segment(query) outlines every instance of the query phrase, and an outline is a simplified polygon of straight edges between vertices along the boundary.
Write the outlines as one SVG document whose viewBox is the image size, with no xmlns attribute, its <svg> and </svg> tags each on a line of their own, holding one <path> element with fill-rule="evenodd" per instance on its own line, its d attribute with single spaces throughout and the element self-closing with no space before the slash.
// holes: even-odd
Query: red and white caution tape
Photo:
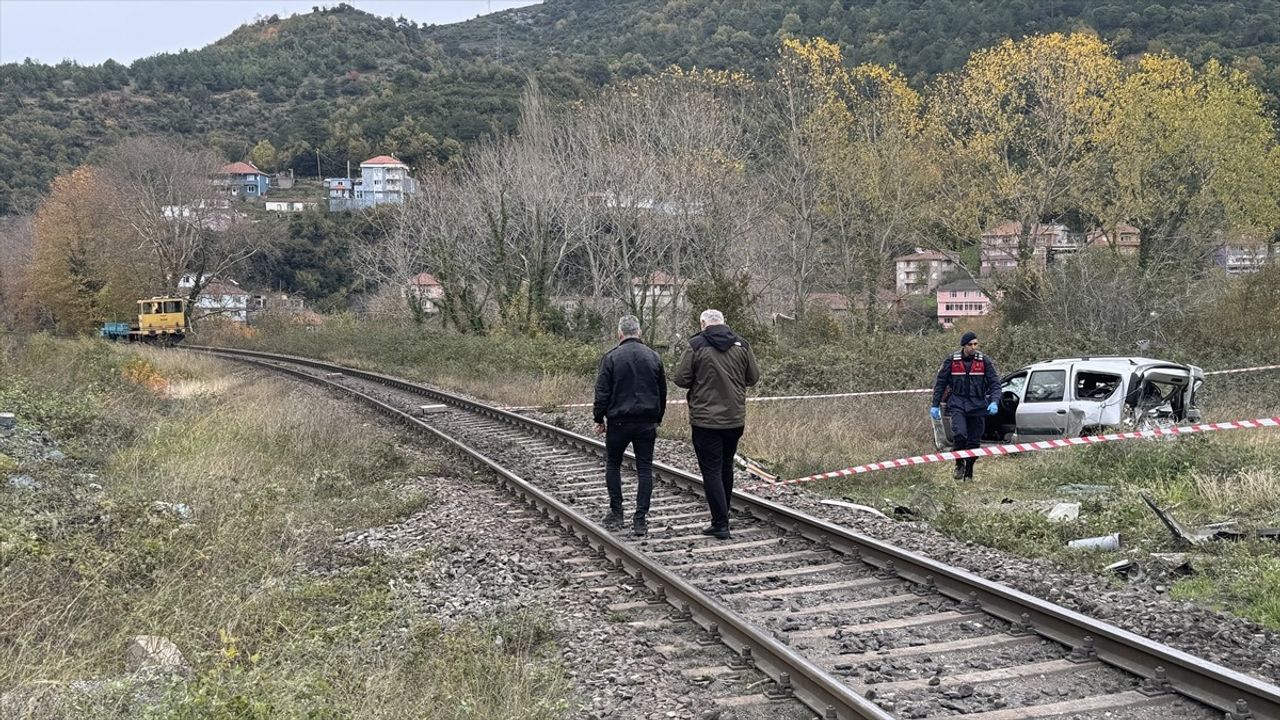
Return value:
<svg viewBox="0 0 1280 720">
<path fill-rule="evenodd" d="M 908 394 L 931 393 L 932 389 L 904 389 L 902 390 L 888 390 L 825 394 L 778 396 L 751 396 L 746 398 L 748 403 L 762 402 L 848 398 L 853 397 Z M 581 408 L 592 407 L 593 403 L 579 403 L 548 406 L 510 406 L 502 409 L 514 411 L 553 408 L 557 409 L 566 408 Z M 675 405 L 688 404 L 685 399 L 668 400 L 668 405 Z"/>
<path fill-rule="evenodd" d="M 1280 427 L 1280 416 L 1258 419 L 1176 426 L 1168 428 L 1107 434 L 982 447 L 968 450 L 934 453 L 871 463 L 845 469 L 745 488 L 750 491 L 771 487 L 778 487 L 862 474 L 880 470 L 954 460 L 964 458 L 1006 455 L 1068 447 L 1128 440 L 1182 435 L 1226 430 L 1241 429 L 1273 428 Z"/>
<path fill-rule="evenodd" d="M 928 388 L 921 389 L 908 389 L 865 391 L 841 393 L 775 396 L 762 396 L 746 397 L 749 403 L 763 402 L 832 399 L 905 394 L 920 394 L 933 392 Z M 592 403 L 576 403 L 574 404 L 526 406 L 509 406 L 502 409 L 513 411 L 549 409 L 586 408 L 592 407 Z M 1221 370 L 1206 372 L 1205 376 L 1254 372 L 1280 369 L 1280 364 Z M 686 400 L 669 400 L 668 405 L 686 404 Z"/>
</svg>

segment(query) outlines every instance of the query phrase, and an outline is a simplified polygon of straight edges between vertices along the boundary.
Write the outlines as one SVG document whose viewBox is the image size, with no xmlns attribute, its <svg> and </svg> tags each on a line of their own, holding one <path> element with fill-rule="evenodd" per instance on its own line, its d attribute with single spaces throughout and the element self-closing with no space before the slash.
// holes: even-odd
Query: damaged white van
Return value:
<svg viewBox="0 0 1280 720">
<path fill-rule="evenodd" d="M 1049 360 L 1024 367 L 1004 377 L 998 413 L 987 420 L 984 441 L 1005 442 L 1034 441 L 1118 431 L 1142 430 L 1200 421 L 1201 416 L 1196 404 L 1196 396 L 1204 381 L 1204 372 L 1200 367 L 1141 357 L 1081 357 Z M 935 432 L 935 440 L 941 450 L 951 445 L 951 424 L 944 408 L 941 432 Z"/>
</svg>

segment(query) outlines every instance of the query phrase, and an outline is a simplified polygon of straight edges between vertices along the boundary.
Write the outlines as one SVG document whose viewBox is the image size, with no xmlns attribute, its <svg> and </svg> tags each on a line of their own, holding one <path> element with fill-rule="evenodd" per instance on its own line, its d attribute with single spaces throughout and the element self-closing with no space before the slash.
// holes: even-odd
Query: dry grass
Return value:
<svg viewBox="0 0 1280 720">
<path fill-rule="evenodd" d="M 1251 514 L 1260 512 L 1264 517 L 1269 513 L 1273 517 L 1280 517 L 1280 477 L 1274 469 L 1246 468 L 1224 476 L 1209 476 L 1198 474 L 1193 476 L 1196 489 L 1208 507 L 1219 513 L 1229 515 Z"/>
<path fill-rule="evenodd" d="M 0 694 L 13 687 L 120 675 L 126 638 L 141 634 L 166 635 L 183 651 L 195 675 L 167 690 L 166 713 L 175 717 L 549 718 L 562 716 L 567 688 L 561 669 L 543 658 L 550 631 L 544 618 L 531 613 L 443 632 L 431 620 L 416 616 L 392 588 L 404 585 L 429 559 L 333 553 L 332 540 L 337 532 L 385 524 L 432 505 L 431 497 L 406 498 L 395 491 L 402 475 L 449 472 L 444 466 L 410 461 L 395 448 L 392 437 L 341 403 L 266 379 L 226 375 L 228 364 L 194 354 L 101 348 L 99 342 L 42 344 L 4 351 L 13 373 L 0 380 L 0 398 L 18 391 L 34 417 L 74 417 L 62 440 L 102 459 L 98 492 L 66 467 L 25 467 L 44 485 L 40 492 L 0 494 Z M 136 717 L 143 714 L 126 684 L 44 707 L 43 717 Z M 529 639 L 523 647 L 494 649 L 493 633 Z M 56 377 L 56 390 L 16 382 L 18 373 L 35 380 Z M 85 399 L 91 408 L 59 409 L 66 398 Z M 321 575 L 306 571 L 319 562 L 328 569 Z"/>
</svg>

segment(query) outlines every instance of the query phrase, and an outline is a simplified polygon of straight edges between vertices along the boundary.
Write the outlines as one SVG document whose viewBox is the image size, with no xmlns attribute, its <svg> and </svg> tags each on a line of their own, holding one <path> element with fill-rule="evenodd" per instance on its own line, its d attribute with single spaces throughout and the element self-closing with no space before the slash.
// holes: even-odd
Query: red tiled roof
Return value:
<svg viewBox="0 0 1280 720">
<path fill-rule="evenodd" d="M 408 167 L 403 162 L 392 156 L 386 155 L 381 155 L 366 160 L 360 163 L 361 166 L 372 165 L 376 165 L 380 166 L 384 165 L 395 166 L 403 166 Z"/>
<path fill-rule="evenodd" d="M 248 296 L 249 293 L 237 286 L 219 281 L 214 281 L 205 286 L 200 293 L 201 296 L 211 297 L 222 296 Z"/>
<path fill-rule="evenodd" d="M 249 174 L 262 175 L 266 175 L 252 164 L 244 161 L 240 161 L 223 166 L 219 172 L 225 175 L 245 175 Z"/>
<path fill-rule="evenodd" d="M 441 285 L 433 275 L 424 272 L 412 277 L 409 281 L 409 285 L 420 286 L 439 286 Z"/>
</svg>

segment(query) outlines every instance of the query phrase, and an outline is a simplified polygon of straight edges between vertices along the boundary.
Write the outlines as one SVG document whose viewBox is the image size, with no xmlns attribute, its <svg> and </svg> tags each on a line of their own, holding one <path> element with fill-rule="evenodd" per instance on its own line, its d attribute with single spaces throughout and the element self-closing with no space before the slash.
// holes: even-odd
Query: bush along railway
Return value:
<svg viewBox="0 0 1280 720">
<path fill-rule="evenodd" d="M 729 666 L 705 668 L 707 675 L 752 667 L 772 680 L 765 694 L 779 702 L 801 702 L 819 718 L 853 719 L 961 717 L 1001 720 L 1036 718 L 1226 718 L 1230 720 L 1280 720 L 1280 687 L 1151 640 L 1090 617 L 760 497 L 736 493 L 732 510 L 733 540 L 720 541 L 698 534 L 705 521 L 700 479 L 677 468 L 655 462 L 655 486 L 648 538 L 614 534 L 593 522 L 606 509 L 601 442 L 531 418 L 408 381 L 315 360 L 252 351 L 194 347 L 198 350 L 253 363 L 354 395 L 402 423 L 451 443 L 494 471 L 503 486 L 552 524 L 589 546 L 607 572 L 622 573 L 651 592 L 654 603 L 668 606 L 673 621 L 697 623 L 702 642 L 725 644 L 737 658 Z"/>
</svg>

